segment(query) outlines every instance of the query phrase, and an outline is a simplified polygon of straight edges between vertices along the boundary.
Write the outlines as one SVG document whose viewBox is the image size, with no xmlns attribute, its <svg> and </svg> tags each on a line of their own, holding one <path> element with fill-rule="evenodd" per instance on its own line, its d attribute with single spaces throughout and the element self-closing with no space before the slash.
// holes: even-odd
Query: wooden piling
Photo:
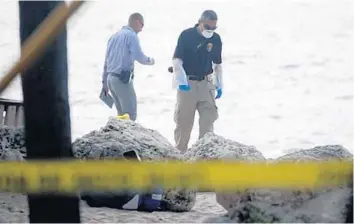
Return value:
<svg viewBox="0 0 354 224">
<path fill-rule="evenodd" d="M 24 126 L 23 109 L 23 104 L 21 101 L 8 99 L 0 98 L 0 125 L 4 125 L 12 127 L 17 127 Z"/>
<path fill-rule="evenodd" d="M 66 40 L 67 38 L 66 27 L 60 33 L 49 45 L 42 56 L 32 65 L 21 75 L 22 84 L 26 139 L 27 159 L 64 159 L 73 158 L 71 143 L 70 112 L 68 100 L 68 84 L 67 45 Z M 29 219 L 31 223 L 80 223 L 79 201 L 77 195 L 63 195 L 56 192 L 51 193 L 33 194 L 28 194 L 29 214 Z M 62 1 L 19 1 L 20 17 L 20 32 L 21 46 L 30 35 L 55 7 L 64 2 Z"/>
</svg>

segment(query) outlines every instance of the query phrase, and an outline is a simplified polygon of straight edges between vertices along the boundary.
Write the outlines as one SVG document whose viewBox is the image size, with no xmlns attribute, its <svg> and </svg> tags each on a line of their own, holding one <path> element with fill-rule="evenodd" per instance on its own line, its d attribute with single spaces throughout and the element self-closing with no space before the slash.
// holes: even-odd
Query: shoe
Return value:
<svg viewBox="0 0 354 224">
<path fill-rule="evenodd" d="M 128 113 L 126 113 L 122 115 L 117 115 L 117 117 L 115 118 L 125 120 L 130 120 L 130 117 Z"/>
</svg>

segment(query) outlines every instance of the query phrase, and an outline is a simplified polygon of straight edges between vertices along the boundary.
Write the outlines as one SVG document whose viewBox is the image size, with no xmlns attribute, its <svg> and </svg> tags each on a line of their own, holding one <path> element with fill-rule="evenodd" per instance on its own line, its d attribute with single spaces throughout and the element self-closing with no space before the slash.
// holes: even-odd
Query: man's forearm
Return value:
<svg viewBox="0 0 354 224">
<path fill-rule="evenodd" d="M 105 86 L 106 88 L 107 84 L 107 77 L 108 75 L 105 71 L 102 76 L 102 82 L 103 86 Z"/>
<path fill-rule="evenodd" d="M 133 37 L 132 42 L 131 50 L 132 52 L 133 58 L 140 63 L 146 65 L 151 63 L 150 58 L 145 55 L 142 50 L 138 39 L 136 38 L 138 37 Z"/>
<path fill-rule="evenodd" d="M 103 70 L 102 79 L 102 83 L 104 88 L 107 88 L 108 84 L 107 83 L 107 75 L 108 77 L 107 68 L 107 63 L 108 57 L 109 53 L 108 55 L 110 44 L 110 42 L 111 38 L 110 38 L 107 45 L 107 48 L 105 56 Z"/>
<path fill-rule="evenodd" d="M 216 77 L 215 83 L 217 88 L 223 89 L 223 69 L 222 64 L 215 64 L 214 69 L 215 79 Z"/>
<path fill-rule="evenodd" d="M 107 75 L 108 77 L 106 62 L 105 63 L 102 76 L 102 83 L 104 87 L 107 87 L 108 86 L 107 81 Z"/>
<path fill-rule="evenodd" d="M 183 61 L 181 59 L 177 58 L 173 58 L 172 63 L 173 67 L 173 71 L 174 71 L 176 77 L 176 81 L 177 81 L 179 85 L 188 85 L 187 76 L 183 67 Z"/>
<path fill-rule="evenodd" d="M 136 60 L 140 63 L 145 65 L 150 64 L 150 58 L 145 55 L 142 51 L 137 51 L 139 52 L 136 52 L 134 56 L 135 60 Z"/>
</svg>

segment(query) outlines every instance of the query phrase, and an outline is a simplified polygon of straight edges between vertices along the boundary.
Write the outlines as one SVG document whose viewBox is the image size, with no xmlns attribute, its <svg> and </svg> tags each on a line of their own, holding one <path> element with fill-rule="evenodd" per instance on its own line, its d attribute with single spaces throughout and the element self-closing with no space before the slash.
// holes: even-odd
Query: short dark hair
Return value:
<svg viewBox="0 0 354 224">
<path fill-rule="evenodd" d="M 212 21 L 218 20 L 218 18 L 216 12 L 212 10 L 206 10 L 201 14 L 200 21 L 210 20 L 214 20 Z"/>
<path fill-rule="evenodd" d="M 129 19 L 128 23 L 131 24 L 137 20 L 142 21 L 143 21 L 143 16 L 139 13 L 138 12 L 131 14 L 129 17 Z"/>
</svg>

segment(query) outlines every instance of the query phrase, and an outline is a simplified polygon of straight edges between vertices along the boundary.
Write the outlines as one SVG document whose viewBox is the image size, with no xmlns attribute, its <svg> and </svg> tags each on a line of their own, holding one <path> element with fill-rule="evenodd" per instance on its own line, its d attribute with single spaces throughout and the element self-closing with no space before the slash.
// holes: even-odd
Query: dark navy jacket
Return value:
<svg viewBox="0 0 354 224">
<path fill-rule="evenodd" d="M 215 31 L 212 37 L 208 39 L 202 36 L 197 29 L 197 24 L 194 27 L 186 29 L 180 34 L 176 48 L 173 57 L 181 59 L 183 62 L 183 66 L 187 76 L 204 76 L 213 73 L 212 62 L 216 64 L 221 64 L 222 62 L 221 51 L 222 53 L 222 42 L 220 37 Z"/>
</svg>

